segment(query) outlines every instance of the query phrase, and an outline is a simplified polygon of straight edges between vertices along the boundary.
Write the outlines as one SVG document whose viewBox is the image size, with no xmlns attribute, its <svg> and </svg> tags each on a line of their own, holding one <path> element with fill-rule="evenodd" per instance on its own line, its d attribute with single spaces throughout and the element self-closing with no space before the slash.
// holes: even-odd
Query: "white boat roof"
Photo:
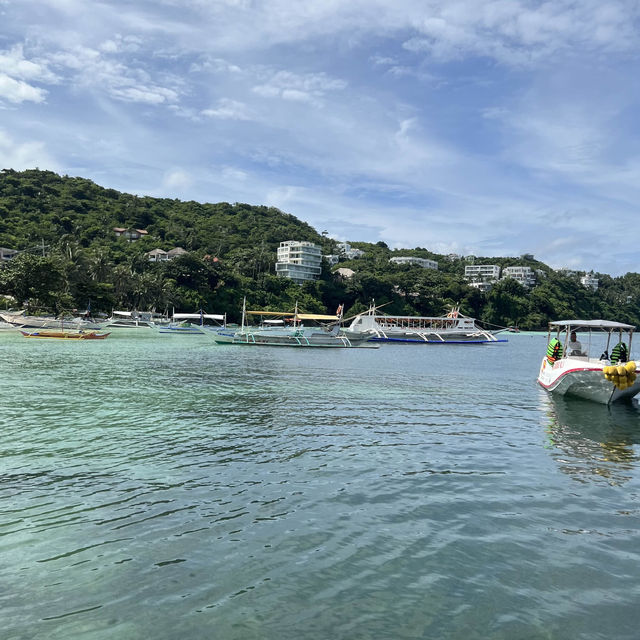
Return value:
<svg viewBox="0 0 640 640">
<path fill-rule="evenodd" d="M 579 319 L 575 320 L 563 320 L 548 323 L 553 327 L 593 328 L 608 329 L 635 329 L 635 325 L 631 325 L 614 321 L 602 320 L 603 319 L 589 320 L 582 320 Z"/>
<path fill-rule="evenodd" d="M 189 313 L 176 313 L 172 315 L 175 320 L 182 319 L 199 319 L 201 318 L 215 320 L 224 320 L 225 315 L 215 314 L 211 314 Z"/>
</svg>

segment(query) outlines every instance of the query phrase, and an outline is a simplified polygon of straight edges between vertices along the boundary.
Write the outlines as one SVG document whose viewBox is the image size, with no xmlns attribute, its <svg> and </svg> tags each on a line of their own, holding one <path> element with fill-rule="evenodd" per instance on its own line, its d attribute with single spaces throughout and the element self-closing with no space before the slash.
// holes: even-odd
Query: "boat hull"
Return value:
<svg viewBox="0 0 640 640">
<path fill-rule="evenodd" d="M 20 332 L 25 338 L 44 339 L 80 340 L 101 340 L 107 338 L 111 333 L 104 333 L 100 334 L 95 332 L 74 332 L 52 331 L 40 330 L 31 332 L 21 331 Z"/>
<path fill-rule="evenodd" d="M 423 344 L 486 344 L 507 343 L 508 339 L 479 339 L 470 337 L 458 336 L 454 337 L 432 338 L 412 337 L 408 336 L 404 337 L 380 337 L 376 336 L 371 338 L 371 342 L 385 342 L 400 343 Z"/>
<path fill-rule="evenodd" d="M 632 385 L 624 389 L 618 388 L 615 384 L 604 377 L 603 369 L 606 363 L 574 358 L 566 358 L 551 364 L 545 356 L 542 361 L 537 381 L 541 386 L 549 391 L 559 395 L 571 395 L 602 404 L 608 404 L 622 400 L 629 400 L 640 391 L 640 378 Z M 636 374 L 640 373 L 636 368 Z"/>
<path fill-rule="evenodd" d="M 227 344 L 253 346 L 265 346 L 305 348 L 355 348 L 374 345 L 367 345 L 368 338 L 353 340 L 345 336 L 313 334 L 313 335 L 296 334 L 248 332 L 238 332 L 232 333 L 218 332 L 214 337 L 214 341 L 218 344 Z"/>
</svg>

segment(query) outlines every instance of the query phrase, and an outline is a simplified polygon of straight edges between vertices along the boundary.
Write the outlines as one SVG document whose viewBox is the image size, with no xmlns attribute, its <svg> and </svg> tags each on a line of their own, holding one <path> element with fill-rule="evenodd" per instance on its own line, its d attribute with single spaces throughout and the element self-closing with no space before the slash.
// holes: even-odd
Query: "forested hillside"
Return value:
<svg viewBox="0 0 640 640">
<path fill-rule="evenodd" d="M 538 284 L 529 291 L 514 280 L 502 280 L 485 294 L 467 285 L 463 277 L 465 261 L 435 254 L 424 248 L 391 251 L 384 242 L 374 244 L 352 241 L 352 245 L 364 251 L 364 257 L 342 262 L 332 268 L 325 264 L 320 279 L 300 286 L 275 275 L 276 247 L 284 240 L 309 240 L 322 246 L 324 254 L 335 253 L 336 241 L 324 236 L 299 219 L 274 208 L 236 203 L 212 204 L 136 196 L 101 187 L 86 179 L 60 176 L 50 171 L 30 170 L 22 172 L 0 171 L 0 246 L 21 251 L 18 256 L 0 267 L 0 292 L 17 300 L 6 299 L 6 306 L 28 304 L 31 311 L 83 309 L 90 305 L 93 312 L 110 312 L 113 308 L 193 311 L 202 308 L 211 312 L 226 312 L 237 319 L 244 295 L 253 308 L 290 309 L 296 302 L 307 311 L 333 311 L 343 303 L 348 314 L 364 310 L 373 300 L 393 314 L 434 315 L 446 312 L 453 304 L 460 304 L 462 312 L 492 324 L 530 329 L 544 328 L 548 320 L 569 317 L 602 317 L 640 324 L 640 275 L 633 273 L 616 278 L 599 273 L 600 289 L 594 292 L 581 286 L 578 275 L 564 275 L 533 259 L 509 258 L 476 258 L 476 264 L 527 265 L 538 272 Z M 439 271 L 388 263 L 391 256 L 412 255 L 438 260 Z M 164 263 L 149 262 L 145 253 L 157 248 L 167 251 L 180 246 L 188 253 Z M 134 243 L 117 236 L 113 228 L 144 230 L 148 233 Z M 337 267 L 349 267 L 356 275 L 346 280 L 334 273 Z"/>
</svg>

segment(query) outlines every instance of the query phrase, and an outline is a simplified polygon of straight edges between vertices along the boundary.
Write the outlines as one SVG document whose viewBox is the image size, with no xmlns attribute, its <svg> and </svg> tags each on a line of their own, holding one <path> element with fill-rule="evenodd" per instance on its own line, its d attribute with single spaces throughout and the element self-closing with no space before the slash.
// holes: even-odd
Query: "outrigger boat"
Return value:
<svg viewBox="0 0 640 640">
<path fill-rule="evenodd" d="M 603 320 L 564 320 L 549 323 L 547 353 L 542 360 L 537 380 L 543 388 L 560 395 L 572 395 L 603 404 L 609 404 L 619 400 L 630 399 L 640 391 L 640 379 L 636 378 L 640 371 L 637 367 L 636 362 L 630 359 L 632 337 L 635 326 L 618 322 Z M 569 339 L 572 333 L 588 331 L 588 345 L 579 344 L 579 349 Z M 595 349 L 596 354 L 603 346 L 593 344 L 596 335 L 606 333 L 606 345 L 600 357 L 591 357 L 590 352 Z M 612 341 L 617 343 L 611 348 Z"/>
<path fill-rule="evenodd" d="M 309 314 L 299 313 L 296 306 L 296 311 L 292 312 L 246 311 L 246 302 L 243 306 L 242 323 L 240 328 L 235 330 L 219 330 L 214 336 L 215 343 L 226 344 L 262 346 L 283 346 L 309 348 L 352 348 L 370 346 L 366 344 L 371 336 L 362 334 L 354 337 L 343 335 L 340 329 L 341 315 Z M 260 326 L 256 327 L 246 326 L 246 316 L 260 316 L 264 319 Z M 330 324 L 315 326 L 304 326 L 305 321 L 322 322 Z"/>
<path fill-rule="evenodd" d="M 40 329 L 31 332 L 20 330 L 20 333 L 25 337 L 30 338 L 53 339 L 78 340 L 101 340 L 107 338 L 111 333 L 98 333 L 95 331 L 58 331 L 52 330 Z"/>
<path fill-rule="evenodd" d="M 111 316 L 106 322 L 104 327 L 109 329 L 140 330 L 157 330 L 157 321 L 161 320 L 162 316 L 149 312 L 127 311 L 113 311 Z"/>
<path fill-rule="evenodd" d="M 73 325 L 79 330 L 100 330 L 101 326 L 89 319 L 82 317 L 65 317 L 63 314 L 57 317 L 35 316 L 31 316 L 25 315 L 24 311 L 12 313 L 6 312 L 0 313 L 0 319 L 8 323 L 15 329 L 45 329 L 64 330 L 65 326 Z"/>
<path fill-rule="evenodd" d="M 200 313 L 174 313 L 172 316 L 172 322 L 158 330 L 160 334 L 186 335 L 205 335 L 209 332 L 216 331 L 226 327 L 226 314 L 207 314 L 201 311 Z M 218 324 L 208 324 L 204 321 L 214 322 Z M 196 319 L 197 323 L 193 322 Z"/>
<path fill-rule="evenodd" d="M 368 334 L 371 340 L 377 342 L 392 342 L 430 344 L 476 344 L 505 343 L 507 339 L 499 339 L 491 332 L 477 326 L 475 319 L 462 315 L 457 307 L 453 309 L 445 316 L 430 317 L 418 316 L 395 316 L 375 313 L 376 307 L 372 306 L 367 312 L 357 315 L 343 333 L 349 337 L 361 334 Z"/>
</svg>

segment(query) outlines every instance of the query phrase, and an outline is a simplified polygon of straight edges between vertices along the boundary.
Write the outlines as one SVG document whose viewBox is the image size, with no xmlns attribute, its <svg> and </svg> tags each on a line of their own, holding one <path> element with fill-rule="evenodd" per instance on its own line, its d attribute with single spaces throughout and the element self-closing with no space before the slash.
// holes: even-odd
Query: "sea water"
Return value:
<svg viewBox="0 0 640 640">
<path fill-rule="evenodd" d="M 378 349 L 313 350 L 215 345 L 209 337 L 117 335 L 95 342 L 31 341 L 13 333 L 0 335 L 0 634 L 2 640 L 347 639 L 637 639 L 640 635 L 640 411 L 633 405 L 606 407 L 579 400 L 552 399 L 535 381 L 547 336 L 522 334 L 496 345 L 383 345 Z"/>
</svg>

